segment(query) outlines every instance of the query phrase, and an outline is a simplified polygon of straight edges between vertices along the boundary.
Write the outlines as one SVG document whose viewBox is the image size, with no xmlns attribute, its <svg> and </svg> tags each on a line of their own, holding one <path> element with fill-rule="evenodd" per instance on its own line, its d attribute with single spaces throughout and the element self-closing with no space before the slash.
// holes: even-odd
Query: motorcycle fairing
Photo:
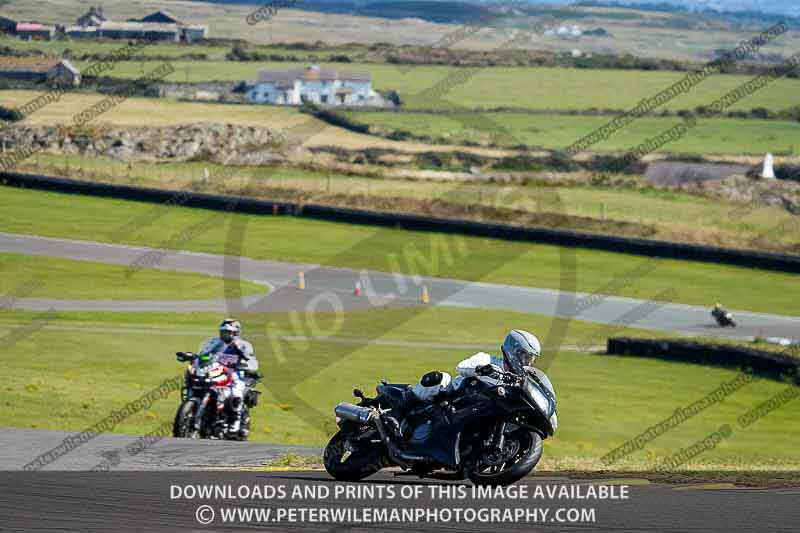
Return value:
<svg viewBox="0 0 800 533">
<path fill-rule="evenodd" d="M 503 412 L 489 399 L 484 396 L 475 394 L 468 394 L 457 399 L 451 404 L 452 408 L 442 410 L 431 417 L 432 427 L 428 438 L 423 441 L 410 441 L 408 448 L 411 453 L 426 456 L 448 468 L 456 470 L 461 466 L 460 448 L 459 444 L 463 433 L 467 424 L 476 422 L 476 418 L 493 418 Z"/>
</svg>

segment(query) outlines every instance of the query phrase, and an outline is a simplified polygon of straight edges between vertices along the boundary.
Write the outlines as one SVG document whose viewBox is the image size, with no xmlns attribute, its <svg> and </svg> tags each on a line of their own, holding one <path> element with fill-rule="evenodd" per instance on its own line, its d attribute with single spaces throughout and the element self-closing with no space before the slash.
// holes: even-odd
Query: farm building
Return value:
<svg viewBox="0 0 800 533">
<path fill-rule="evenodd" d="M 65 34 L 69 37 L 75 39 L 83 39 L 87 38 L 91 39 L 98 38 L 98 28 L 94 26 L 75 26 L 71 27 L 67 27 L 65 30 Z"/>
<path fill-rule="evenodd" d="M 167 11 L 157 11 L 140 19 L 130 19 L 125 22 L 117 22 L 109 20 L 104 14 L 102 7 L 92 7 L 83 15 L 76 20 L 76 25 L 66 29 L 67 36 L 78 39 L 96 38 L 115 39 L 129 39 L 155 41 L 184 42 L 196 42 L 206 39 L 208 30 L 206 26 L 185 24 L 174 17 Z"/>
<path fill-rule="evenodd" d="M 137 22 L 151 23 L 184 25 L 181 21 L 175 18 L 169 11 L 163 10 L 158 10 L 138 20 Z"/>
<path fill-rule="evenodd" d="M 81 27 L 85 27 L 100 26 L 104 22 L 108 20 L 103 13 L 103 9 L 100 5 L 96 7 L 92 6 L 88 12 L 81 16 L 76 21 L 76 26 Z"/>
<path fill-rule="evenodd" d="M 299 105 L 306 101 L 321 105 L 336 106 L 386 106 L 387 102 L 377 91 L 373 90 L 370 73 L 339 72 L 334 69 L 312 65 L 305 68 L 301 68 L 277 71 L 267 70 L 260 70 L 258 80 L 252 83 L 252 87 L 247 93 L 247 98 L 250 102 L 283 105 Z"/>
<path fill-rule="evenodd" d="M 131 22 L 140 22 L 146 24 L 155 24 L 174 25 L 179 29 L 181 41 L 189 43 L 200 41 L 206 39 L 208 30 L 207 26 L 187 24 L 173 16 L 169 11 L 163 10 L 158 10 L 138 20 L 131 20 Z"/>
<path fill-rule="evenodd" d="M 181 40 L 187 43 L 190 43 L 205 40 L 209 29 L 205 26 L 197 25 L 185 25 L 180 27 L 181 33 Z"/>
<path fill-rule="evenodd" d="M 5 33 L 15 33 L 17 24 L 17 21 L 1 16 L 0 17 L 0 32 Z"/>
<path fill-rule="evenodd" d="M 45 59 L 33 57 L 0 57 L 0 79 L 42 82 L 52 83 L 56 82 L 63 85 L 79 85 L 81 80 L 80 71 L 67 60 L 57 59 Z"/>
<path fill-rule="evenodd" d="M 39 23 L 17 23 L 15 31 L 16 35 L 21 38 L 27 40 L 51 40 L 55 33 L 55 27 L 41 24 Z"/>
<path fill-rule="evenodd" d="M 106 21 L 97 27 L 97 36 L 101 38 L 114 39 L 138 39 L 152 41 L 162 41 L 179 42 L 181 33 L 177 26 L 170 24 L 157 24 L 134 22 L 125 22 L 121 23 Z"/>
</svg>

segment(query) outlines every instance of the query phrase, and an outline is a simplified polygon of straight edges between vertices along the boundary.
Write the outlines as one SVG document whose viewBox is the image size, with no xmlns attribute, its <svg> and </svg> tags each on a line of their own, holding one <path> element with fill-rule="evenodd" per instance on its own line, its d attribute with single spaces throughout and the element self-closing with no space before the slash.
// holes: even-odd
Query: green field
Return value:
<svg viewBox="0 0 800 533">
<path fill-rule="evenodd" d="M 510 38 L 505 26 L 525 31 L 541 24 L 560 20 L 578 23 L 587 28 L 602 27 L 610 33 L 607 37 L 582 37 L 579 41 L 534 35 L 527 48 L 567 54 L 577 46 L 586 53 L 628 55 L 706 61 L 711 50 L 734 48 L 740 41 L 751 38 L 763 28 L 758 21 L 742 26 L 719 16 L 695 13 L 669 13 L 631 9 L 570 6 L 567 11 L 561 6 L 538 6 L 528 17 L 517 12 L 487 29 L 470 35 L 452 47 L 476 50 L 493 50 L 503 46 Z M 414 5 L 408 7 L 408 16 L 404 18 L 384 19 L 286 9 L 281 9 L 269 22 L 253 25 L 246 24 L 245 17 L 255 9 L 258 2 L 247 4 L 172 1 L 166 0 L 107 0 L 102 4 L 108 17 L 118 21 L 141 17 L 157 9 L 166 9 L 187 23 L 209 25 L 210 38 L 228 38 L 245 39 L 252 43 L 313 42 L 321 40 L 327 43 L 359 43 L 432 44 L 459 29 L 460 25 L 428 22 L 417 18 Z M 4 15 L 20 20 L 35 20 L 51 23 L 70 24 L 88 9 L 86 4 L 72 0 L 3 0 Z M 780 53 L 787 56 L 797 50 L 798 33 L 790 32 L 765 46 L 764 54 Z"/>
<path fill-rule="evenodd" d="M 447 146 L 415 141 L 399 142 L 376 136 L 363 135 L 326 124 L 291 107 L 255 105 L 228 105 L 198 102 L 178 102 L 171 99 L 131 98 L 96 119 L 97 125 L 158 126 L 203 122 L 238 124 L 289 131 L 293 139 L 311 145 L 330 145 L 362 150 L 374 146 L 414 152 L 447 150 Z M 563 149 L 612 120 L 614 116 L 577 116 L 530 113 L 488 113 L 448 114 L 371 112 L 348 112 L 357 121 L 369 124 L 378 132 L 406 131 L 418 136 L 426 135 L 440 143 L 459 144 L 465 141 L 513 146 L 518 144 Z M 766 152 L 793 155 L 800 153 L 800 123 L 775 120 L 733 119 L 701 119 L 685 137 L 662 146 L 659 152 L 701 154 L 709 153 L 762 155 Z M 629 150 L 649 138 L 658 136 L 682 121 L 676 117 L 645 117 L 635 121 L 603 142 L 593 146 L 592 150 Z M 72 124 L 74 115 L 102 100 L 102 96 L 94 93 L 72 93 L 30 115 L 26 121 L 33 125 Z M 34 91 L 0 91 L 0 105 L 11 107 L 21 106 L 40 95 Z M 471 147 L 457 148 L 469 152 L 479 150 Z"/>
<path fill-rule="evenodd" d="M 265 336 L 297 335 L 289 316 L 282 314 L 244 316 L 245 336 L 252 339 L 265 377 L 262 401 L 253 412 L 252 440 L 321 446 L 334 429 L 332 408 L 337 402 L 350 400 L 353 385 L 370 392 L 381 377 L 405 383 L 434 368 L 452 371 L 457 361 L 480 349 L 493 349 L 509 327 L 526 327 L 540 334 L 552 359 L 548 369 L 558 394 L 560 427 L 556 437 L 546 443 L 544 468 L 602 468 L 599 457 L 673 413 L 677 407 L 686 407 L 736 375 L 733 371 L 647 359 L 605 356 L 570 350 L 569 344 L 598 332 L 597 327 L 572 321 L 557 348 L 554 321 L 542 316 L 448 308 L 349 313 L 342 319 L 324 315 L 317 316 L 317 328 L 302 332 L 333 334 L 338 339 L 356 338 L 353 344 L 318 341 L 283 342 L 280 356 Z M 16 379 L 0 388 L 0 425 L 77 431 L 85 429 L 164 380 L 183 372 L 171 354 L 178 349 L 191 349 L 213 333 L 218 316 L 203 315 L 67 313 L 38 327 L 14 348 L 20 358 L 15 365 Z M 791 405 L 773 412 L 750 428 L 754 431 L 737 431 L 736 418 L 785 388 L 781 383 L 758 380 L 652 442 L 617 466 L 644 468 L 702 438 L 726 422 L 737 433 L 713 450 L 692 460 L 687 467 L 795 469 L 799 466 L 794 443 L 799 435 Z M 140 433 L 150 431 L 171 419 L 178 404 L 177 393 L 113 427 L 113 432 Z M 0 332 L 35 319 L 36 313 L 0 313 Z M 102 351 L 86 350 L 86 333 L 102 337 Z M 424 347 L 426 343 L 458 343 L 461 347 Z M 370 344 L 366 339 L 380 339 L 381 344 Z"/>
<path fill-rule="evenodd" d="M 371 73 L 376 90 L 397 90 L 408 109 L 445 109 L 454 105 L 472 109 L 488 109 L 505 106 L 544 110 L 582 110 L 592 108 L 624 110 L 636 107 L 642 99 L 652 97 L 683 78 L 685 73 L 660 71 L 592 70 L 561 68 L 464 68 L 437 66 L 400 67 L 392 65 L 352 63 L 339 68 L 343 70 L 364 71 Z M 282 69 L 307 65 L 303 63 L 280 62 L 274 63 L 211 61 L 195 62 L 173 61 L 174 72 L 166 80 L 179 82 L 196 82 L 214 80 L 235 82 L 256 79 L 261 68 Z M 707 105 L 749 80 L 752 76 L 718 75 L 709 78 L 663 107 L 670 110 L 693 109 L 698 106 Z M 732 106 L 729 110 L 746 110 L 761 106 L 776 111 L 796 106 L 800 80 L 781 79 Z M 155 68 L 151 62 L 118 62 L 108 75 L 124 78 L 138 78 Z M 448 89 L 440 99 L 427 96 L 424 92 L 442 82 Z M 78 62 L 82 68 L 89 64 Z"/>
<path fill-rule="evenodd" d="M 112 54 L 126 48 L 127 41 L 104 40 L 100 41 L 90 40 L 76 40 L 26 41 L 3 34 L 0 38 L 0 45 L 22 51 L 40 51 L 48 55 L 61 57 L 66 52 L 73 55 L 96 54 Z M 230 46 L 215 46 L 203 44 L 167 43 L 149 43 L 138 51 L 136 55 L 159 57 L 180 57 L 187 54 L 205 54 L 211 59 L 224 60 L 226 53 L 230 51 Z"/>
<path fill-rule="evenodd" d="M 530 213 L 559 213 L 580 218 L 577 229 L 596 231 L 601 230 L 586 227 L 587 218 L 601 225 L 603 220 L 640 225 L 644 238 L 701 243 L 738 248 L 749 248 L 794 253 L 800 250 L 800 237 L 795 229 L 795 216 L 780 206 L 753 207 L 694 194 L 648 187 L 639 181 L 639 186 L 543 185 L 478 184 L 384 178 L 378 179 L 286 166 L 239 167 L 232 171 L 230 167 L 206 162 L 123 163 L 107 157 L 37 155 L 20 165 L 20 169 L 27 172 L 157 188 L 201 190 L 205 192 L 234 193 L 241 191 L 239 181 L 221 180 L 216 176 L 233 174 L 247 181 L 249 195 L 275 199 L 275 193 L 305 195 L 306 201 L 322 203 L 333 198 L 349 197 L 353 201 L 368 195 L 375 204 L 383 198 L 412 199 L 422 204 L 433 199 L 440 199 L 457 204 L 519 210 Z M 198 183 L 205 169 L 209 170 L 210 182 L 202 186 Z M 556 194 L 561 200 L 561 206 L 551 205 Z M 498 221 L 515 222 L 515 217 Z"/>
<path fill-rule="evenodd" d="M 513 145 L 522 144 L 552 149 L 562 149 L 613 120 L 615 116 L 575 116 L 544 114 L 500 113 L 449 115 L 419 113 L 347 112 L 348 117 L 387 133 L 394 131 L 407 131 L 417 136 L 424 135 L 451 144 L 467 141 L 485 144 Z M 794 155 L 800 154 L 800 123 L 788 121 L 737 119 L 700 119 L 685 137 L 661 147 L 658 152 L 700 154 L 745 154 L 762 155 L 767 152 Z M 644 117 L 634 122 L 609 138 L 593 146 L 592 150 L 624 151 L 632 149 L 647 139 L 658 136 L 683 121 L 677 117 Z"/>
<path fill-rule="evenodd" d="M 77 57 L 88 55 L 113 54 L 125 48 L 127 41 L 121 40 L 62 39 L 47 41 L 26 41 L 7 35 L 0 35 L 0 46 L 22 51 L 38 51 L 50 56 L 63 57 L 66 52 L 68 56 Z M 149 42 L 133 54 L 147 60 L 158 61 L 164 58 L 173 58 L 177 59 L 190 54 L 195 56 L 202 55 L 208 59 L 197 59 L 192 61 L 226 61 L 226 54 L 231 53 L 232 45 L 210 44 L 206 42 L 191 43 Z M 256 45 L 248 47 L 248 51 L 269 54 L 293 55 L 302 57 L 311 54 L 353 54 L 357 49 L 346 45 L 327 45 L 322 51 L 297 49 L 278 45 Z"/>
<path fill-rule="evenodd" d="M 28 298 L 148 300 L 225 298 L 226 294 L 226 280 L 210 276 L 144 268 L 134 265 L 129 267 L 49 257 L 6 253 L 0 253 L 0 294 Z M 267 293 L 267 287 L 243 281 L 239 289 L 245 294 Z"/>
<path fill-rule="evenodd" d="M 216 212 L 176 207 L 160 211 L 160 216 L 123 239 L 126 243 L 246 256 L 255 258 L 303 262 L 391 272 L 399 269 L 405 273 L 587 292 L 603 291 L 615 278 L 626 275 L 649 260 L 643 257 L 590 250 L 477 238 L 456 238 L 435 234 L 317 221 L 292 217 L 248 217 L 241 215 L 222 215 Z M 619 291 L 620 295 L 652 299 L 669 288 L 676 289 L 676 301 L 707 306 L 714 301 L 726 301 L 732 308 L 797 315 L 796 296 L 800 281 L 796 275 L 711 264 L 661 259 L 647 275 L 638 277 Z M 58 237 L 114 242 L 115 230 L 130 221 L 153 212 L 154 205 L 134 202 L 60 194 L 1 187 L 0 206 L 6 216 L 0 224 L 0 231 Z M 181 232 L 196 224 L 204 224 L 207 230 L 192 233 L 192 239 L 179 239 Z"/>
</svg>

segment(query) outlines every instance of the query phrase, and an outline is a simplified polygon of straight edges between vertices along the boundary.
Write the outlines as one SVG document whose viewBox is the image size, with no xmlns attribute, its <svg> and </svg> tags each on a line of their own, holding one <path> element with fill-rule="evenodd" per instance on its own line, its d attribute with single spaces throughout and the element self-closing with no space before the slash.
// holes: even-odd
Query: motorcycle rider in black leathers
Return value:
<svg viewBox="0 0 800 533">
<path fill-rule="evenodd" d="M 456 368 L 459 375 L 454 379 L 446 372 L 435 371 L 426 373 L 414 387 L 410 387 L 405 391 L 400 409 L 394 417 L 399 421 L 415 408 L 458 393 L 463 387 L 467 380 L 475 378 L 485 382 L 497 383 L 500 375 L 509 370 L 506 358 L 513 357 L 522 362 L 523 366 L 530 368 L 537 378 L 545 382 L 552 388 L 549 378 L 540 370 L 533 368 L 536 360 L 541 355 L 541 346 L 539 340 L 532 333 L 522 330 L 512 330 L 507 334 L 501 347 L 503 358 L 495 357 L 483 352 L 477 353 L 459 363 Z"/>
</svg>

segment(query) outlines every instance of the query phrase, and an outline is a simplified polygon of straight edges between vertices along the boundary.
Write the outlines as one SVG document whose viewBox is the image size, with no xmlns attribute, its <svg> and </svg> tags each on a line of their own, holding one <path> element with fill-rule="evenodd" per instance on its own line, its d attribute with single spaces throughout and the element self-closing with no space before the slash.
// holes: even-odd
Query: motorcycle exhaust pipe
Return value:
<svg viewBox="0 0 800 533">
<path fill-rule="evenodd" d="M 393 461 L 400 466 L 406 469 L 411 468 L 412 464 L 424 460 L 424 458 L 417 456 L 404 453 L 393 443 L 377 411 L 373 409 L 357 406 L 353 404 L 344 402 L 337 405 L 334 410 L 336 415 L 339 419 L 354 422 L 361 424 L 367 424 L 374 421 L 374 422 L 382 441 L 386 444 L 388 454 Z"/>
<path fill-rule="evenodd" d="M 406 470 L 411 469 L 414 463 L 425 461 L 425 458 L 405 453 L 394 444 L 389 436 L 387 431 L 380 416 L 374 417 L 375 425 L 382 440 L 386 447 L 390 459 Z"/>
<path fill-rule="evenodd" d="M 350 403 L 342 402 L 335 407 L 335 414 L 339 419 L 360 424 L 368 424 L 377 414 L 375 410 L 363 407 L 360 407 Z"/>
</svg>

